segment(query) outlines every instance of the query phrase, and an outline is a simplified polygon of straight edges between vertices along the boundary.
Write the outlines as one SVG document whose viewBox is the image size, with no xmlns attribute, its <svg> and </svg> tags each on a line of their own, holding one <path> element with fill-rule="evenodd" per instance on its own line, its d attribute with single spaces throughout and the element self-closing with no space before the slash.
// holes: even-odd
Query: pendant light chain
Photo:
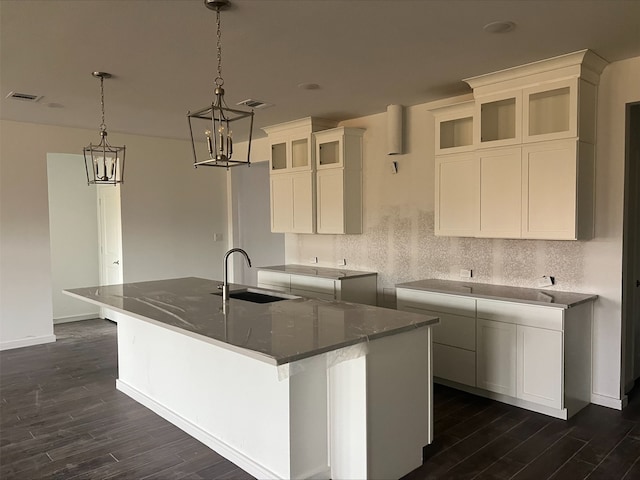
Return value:
<svg viewBox="0 0 640 480">
<path fill-rule="evenodd" d="M 100 80 L 101 100 L 101 120 L 100 131 L 102 132 L 106 132 L 105 116 L 105 112 L 104 91 L 103 84 L 104 80 L 104 76 L 100 76 Z"/>
<path fill-rule="evenodd" d="M 224 81 L 222 77 L 222 58 L 221 35 L 221 21 L 220 8 L 216 8 L 216 13 L 217 39 L 217 76 L 215 80 L 215 84 L 219 87 L 223 85 Z"/>
</svg>

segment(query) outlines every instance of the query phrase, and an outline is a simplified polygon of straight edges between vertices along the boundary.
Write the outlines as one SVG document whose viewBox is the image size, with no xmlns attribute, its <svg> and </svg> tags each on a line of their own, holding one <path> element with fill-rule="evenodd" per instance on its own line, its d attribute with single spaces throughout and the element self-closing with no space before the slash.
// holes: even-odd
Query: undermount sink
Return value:
<svg viewBox="0 0 640 480">
<path fill-rule="evenodd" d="M 244 289 L 232 291 L 229 294 L 229 298 L 231 298 L 260 304 L 269 303 L 285 300 L 294 299 L 300 297 L 269 291 L 260 291 L 262 290 L 247 288 L 249 289 Z M 222 294 L 217 292 L 216 295 L 220 295 Z"/>
</svg>

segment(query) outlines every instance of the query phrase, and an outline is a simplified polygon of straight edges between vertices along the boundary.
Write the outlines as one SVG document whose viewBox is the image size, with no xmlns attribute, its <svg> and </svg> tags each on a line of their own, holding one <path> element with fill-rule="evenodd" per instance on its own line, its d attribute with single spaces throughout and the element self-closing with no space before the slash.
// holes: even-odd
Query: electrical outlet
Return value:
<svg viewBox="0 0 640 480">
<path fill-rule="evenodd" d="M 343 259 L 338 262 L 338 266 L 346 266 L 347 264 L 346 259 Z"/>
<path fill-rule="evenodd" d="M 313 256 L 309 258 L 309 263 L 313 264 L 317 264 L 318 262 L 318 257 L 314 256 Z"/>
<path fill-rule="evenodd" d="M 460 272 L 460 277 L 463 278 L 472 278 L 472 269 L 461 269 Z"/>
<path fill-rule="evenodd" d="M 542 288 L 543 287 L 553 286 L 555 282 L 555 278 L 552 276 L 545 276 L 547 275 L 540 277 L 538 280 L 538 287 Z"/>
<path fill-rule="evenodd" d="M 213 236 L 213 240 L 216 241 L 222 241 L 223 239 L 223 234 L 219 233 L 214 233 Z"/>
</svg>

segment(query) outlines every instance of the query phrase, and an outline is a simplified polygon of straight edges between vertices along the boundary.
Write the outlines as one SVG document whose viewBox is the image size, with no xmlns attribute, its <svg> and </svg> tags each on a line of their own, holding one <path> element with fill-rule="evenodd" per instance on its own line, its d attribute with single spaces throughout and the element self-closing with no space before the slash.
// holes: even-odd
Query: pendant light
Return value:
<svg viewBox="0 0 640 480">
<path fill-rule="evenodd" d="M 194 158 L 194 167 L 203 166 L 210 166 L 227 168 L 243 164 L 250 165 L 250 154 L 254 112 L 229 108 L 224 99 L 224 81 L 222 75 L 222 57 L 220 15 L 221 10 L 229 5 L 229 0 L 204 0 L 205 6 L 210 9 L 216 11 L 217 57 L 217 75 L 214 81 L 214 98 L 210 106 L 187 114 Z M 243 122 L 237 124 L 233 122 L 243 121 L 248 122 L 248 142 L 246 158 L 241 160 L 234 156 L 234 148 L 232 126 L 243 124 Z M 198 139 L 204 142 L 196 142 L 194 135 L 194 128 L 199 136 Z"/>
<path fill-rule="evenodd" d="M 110 145 L 107 140 L 107 131 L 105 121 L 104 96 L 104 79 L 111 78 L 111 74 L 104 72 L 92 72 L 93 77 L 100 79 L 101 104 L 101 115 L 100 134 L 101 138 L 99 144 L 95 145 L 91 143 L 83 149 L 84 154 L 88 185 L 99 184 L 109 184 L 116 185 L 122 183 L 124 178 L 125 146 L 119 147 L 115 147 Z"/>
</svg>

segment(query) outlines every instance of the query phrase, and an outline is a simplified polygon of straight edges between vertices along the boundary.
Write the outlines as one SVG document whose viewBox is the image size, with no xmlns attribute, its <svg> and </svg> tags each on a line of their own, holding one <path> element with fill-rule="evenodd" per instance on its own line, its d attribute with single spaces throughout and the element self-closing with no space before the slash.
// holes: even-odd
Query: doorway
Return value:
<svg viewBox="0 0 640 480">
<path fill-rule="evenodd" d="M 257 271 L 255 267 L 284 264 L 285 248 L 284 233 L 271 233 L 270 208 L 270 201 L 269 162 L 253 162 L 249 168 L 239 167 L 231 170 L 231 208 L 232 240 L 229 245 L 245 249 L 250 257 L 254 268 L 248 268 L 244 261 L 234 261 L 233 276 L 233 281 L 240 284 L 257 286 Z"/>
<path fill-rule="evenodd" d="M 84 157 L 80 155 L 49 153 L 47 157 L 47 164 L 53 310 L 53 324 L 83 320 L 105 316 L 101 309 L 63 294 L 64 289 L 123 283 L 120 196 L 120 187 L 111 185 L 87 186 Z"/>
<path fill-rule="evenodd" d="M 640 376 L 640 102 L 635 102 L 627 105 L 626 112 L 626 142 L 624 210 L 623 245 L 622 291 L 623 336 L 623 367 L 625 383 L 623 393 L 629 392 Z"/>
<path fill-rule="evenodd" d="M 97 201 L 95 190 L 87 186 L 83 155 L 48 153 L 47 164 L 51 262 L 53 317 L 54 324 L 96 318 L 98 314 L 98 308 L 63 294 L 61 290 L 99 284 Z"/>
</svg>

